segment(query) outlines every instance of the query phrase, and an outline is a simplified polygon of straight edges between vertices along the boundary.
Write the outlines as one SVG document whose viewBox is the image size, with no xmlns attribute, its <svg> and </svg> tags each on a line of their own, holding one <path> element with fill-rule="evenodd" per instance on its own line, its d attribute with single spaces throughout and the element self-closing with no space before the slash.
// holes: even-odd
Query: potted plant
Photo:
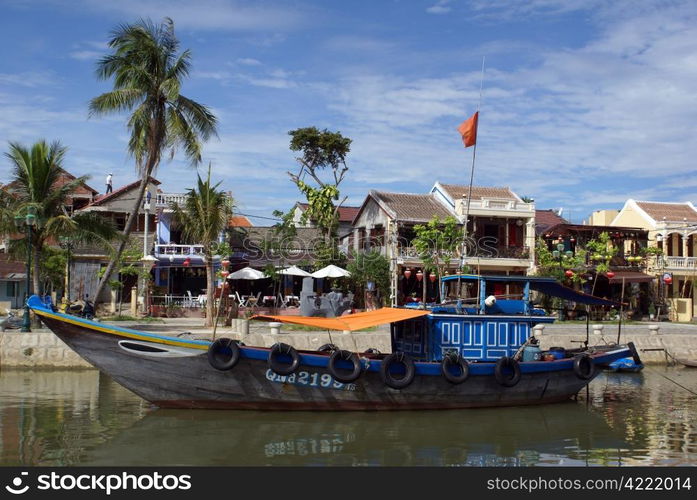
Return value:
<svg viewBox="0 0 697 500">
<path fill-rule="evenodd" d="M 655 317 L 656 311 L 655 305 L 652 303 L 650 303 L 648 309 L 649 314 L 649 318 L 652 322 L 653 321 Z"/>
</svg>

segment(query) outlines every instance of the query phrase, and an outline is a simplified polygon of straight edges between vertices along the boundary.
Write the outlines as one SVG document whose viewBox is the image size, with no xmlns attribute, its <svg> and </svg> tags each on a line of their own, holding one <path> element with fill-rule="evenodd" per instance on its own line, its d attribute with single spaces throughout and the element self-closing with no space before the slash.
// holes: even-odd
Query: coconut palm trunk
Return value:
<svg viewBox="0 0 697 500">
<path fill-rule="evenodd" d="M 206 140 L 216 133 L 216 118 L 206 107 L 180 94 L 183 78 L 189 75 L 191 54 L 188 50 L 178 53 L 179 43 L 174 33 L 174 26 L 171 19 L 165 18 L 164 22 L 158 25 L 146 20 L 133 24 L 122 25 L 113 32 L 108 46 L 114 51 L 100 60 L 97 66 L 97 77 L 104 80 L 114 78 L 114 89 L 93 99 L 90 103 L 90 115 L 99 115 L 120 112 L 126 110 L 132 111 L 127 126 L 131 134 L 128 147 L 129 152 L 135 159 L 142 178 L 133 208 L 126 222 L 123 233 L 124 238 L 116 248 L 116 257 L 109 262 L 98 286 L 96 301 L 106 286 L 126 246 L 142 204 L 144 193 L 150 177 L 157 170 L 163 152 L 168 149 L 172 154 L 180 147 L 192 164 L 197 165 L 201 159 L 201 140 Z"/>
<path fill-rule="evenodd" d="M 196 189 L 189 189 L 184 204 L 181 206 L 176 203 L 172 204 L 174 220 L 182 230 L 183 237 L 191 242 L 203 245 L 204 249 L 207 285 L 207 303 L 206 326 L 212 326 L 217 313 L 215 306 L 215 276 L 214 259 L 217 253 L 217 244 L 221 235 L 226 229 L 232 210 L 232 200 L 222 191 L 217 189 L 220 184 L 212 185 L 211 180 L 211 170 L 209 165 L 208 178 L 204 181 L 199 175 Z M 221 294 L 221 302 L 225 291 L 223 287 Z"/>
<path fill-rule="evenodd" d="M 206 261 L 206 270 L 207 284 L 206 288 L 207 292 L 206 311 L 206 319 L 205 326 L 213 326 L 217 312 L 215 305 L 215 279 L 213 255 L 208 255 Z M 223 287 L 220 299 L 222 301 L 225 290 Z"/>
</svg>

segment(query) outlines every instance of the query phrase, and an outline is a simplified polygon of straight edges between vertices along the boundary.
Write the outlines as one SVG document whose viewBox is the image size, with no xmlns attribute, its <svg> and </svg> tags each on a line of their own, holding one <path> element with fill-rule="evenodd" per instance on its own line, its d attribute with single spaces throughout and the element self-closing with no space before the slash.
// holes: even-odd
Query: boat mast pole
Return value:
<svg viewBox="0 0 697 500">
<path fill-rule="evenodd" d="M 461 289 L 461 276 L 463 271 L 465 256 L 467 248 L 468 227 L 469 219 L 471 197 L 476 156 L 477 140 L 475 140 L 472 159 L 469 185 L 464 223 L 462 246 L 460 260 L 460 264 L 458 272 L 457 293 L 458 302 L 459 304 Z M 477 123 L 476 130 L 478 133 L 479 117 L 479 112 L 481 107 L 483 86 L 485 56 L 483 56 L 482 63 L 480 83 L 480 89 L 479 100 L 477 110 Z"/>
<path fill-rule="evenodd" d="M 618 329 L 617 344 L 621 343 L 620 342 L 621 330 L 622 323 L 623 309 L 624 302 L 625 282 L 625 278 L 623 275 L 622 282 L 621 300 L 620 303 L 620 312 L 618 324 Z"/>
</svg>

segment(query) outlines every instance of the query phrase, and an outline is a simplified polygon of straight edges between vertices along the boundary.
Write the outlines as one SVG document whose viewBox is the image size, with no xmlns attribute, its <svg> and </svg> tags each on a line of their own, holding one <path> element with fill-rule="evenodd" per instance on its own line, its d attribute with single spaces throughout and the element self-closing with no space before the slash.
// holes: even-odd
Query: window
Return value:
<svg viewBox="0 0 697 500">
<path fill-rule="evenodd" d="M 19 285 L 15 282 L 9 281 L 6 284 L 6 296 L 9 297 L 16 297 L 17 295 L 17 285 Z"/>
<path fill-rule="evenodd" d="M 126 221 L 126 217 L 122 215 L 119 215 L 115 217 L 115 225 L 117 230 L 122 231 L 125 229 Z"/>
</svg>

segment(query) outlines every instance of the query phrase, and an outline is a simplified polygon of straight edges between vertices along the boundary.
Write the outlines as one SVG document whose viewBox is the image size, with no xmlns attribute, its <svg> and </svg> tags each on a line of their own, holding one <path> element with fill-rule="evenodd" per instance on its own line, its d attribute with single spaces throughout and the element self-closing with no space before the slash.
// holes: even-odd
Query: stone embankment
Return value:
<svg viewBox="0 0 697 500">
<path fill-rule="evenodd" d="M 390 352 L 390 338 L 388 325 L 368 332 L 339 332 L 284 330 L 285 325 L 237 320 L 232 327 L 218 328 L 216 337 L 224 336 L 241 340 L 248 345 L 270 346 L 277 342 L 287 343 L 299 349 L 315 350 L 324 344 L 332 343 L 343 349 L 360 352 L 373 348 L 385 353 Z M 15 329 L 0 333 L 0 367 L 53 368 L 92 368 L 89 364 L 76 354 L 47 329 L 39 329 L 29 333 L 22 333 Z M 697 359 L 697 325 L 666 323 L 622 325 L 621 343 L 634 342 L 643 361 L 647 363 L 665 364 L 673 356 L 679 358 Z M 558 346 L 568 348 L 580 347 L 586 338 L 586 325 L 557 323 L 535 331 L 543 349 Z M 119 322 L 118 326 L 128 327 L 143 331 L 173 334 L 188 332 L 195 338 L 211 338 L 210 329 L 201 328 L 201 319 L 178 318 L 160 323 L 143 324 Z M 617 341 L 617 325 L 605 324 L 602 329 L 592 329 L 590 336 L 590 345 L 609 344 Z"/>
<path fill-rule="evenodd" d="M 665 364 L 672 363 L 671 357 L 676 358 L 697 359 L 697 325 L 669 323 L 647 323 L 641 324 L 622 325 L 620 343 L 633 342 L 644 364 Z M 542 331 L 539 324 L 535 331 L 535 335 L 540 341 L 540 346 L 543 350 L 552 347 L 576 348 L 582 346 L 587 337 L 585 325 L 558 323 L 546 326 Z M 591 324 L 589 335 L 589 345 L 599 345 L 616 343 L 618 339 L 618 324 L 595 325 Z"/>
</svg>

